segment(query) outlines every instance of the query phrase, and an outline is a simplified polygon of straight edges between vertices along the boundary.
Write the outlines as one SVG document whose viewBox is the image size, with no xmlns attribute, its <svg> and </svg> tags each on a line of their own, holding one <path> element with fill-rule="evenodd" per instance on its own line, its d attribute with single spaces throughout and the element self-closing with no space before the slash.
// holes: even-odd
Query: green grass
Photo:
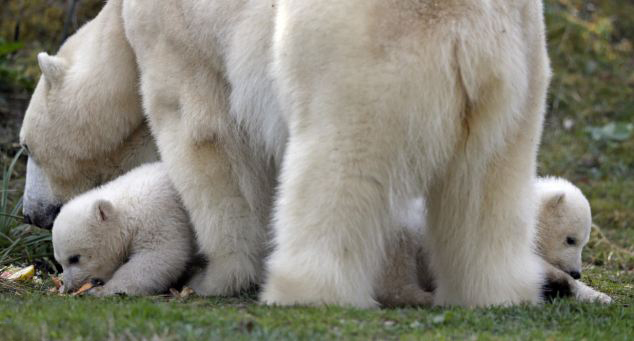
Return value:
<svg viewBox="0 0 634 341">
<path fill-rule="evenodd" d="M 590 242 L 584 251 L 584 282 L 616 299 L 613 305 L 583 304 L 567 299 L 543 306 L 483 309 L 437 309 L 356 310 L 333 307 L 317 308 L 276 308 L 260 306 L 248 295 L 237 298 L 191 298 L 184 300 L 161 298 L 119 298 L 103 299 L 64 297 L 47 294 L 47 285 L 16 286 L 0 281 L 0 340 L 72 339 L 148 339 L 156 336 L 161 339 L 255 338 L 326 339 L 338 338 L 377 339 L 409 338 L 468 339 L 593 339 L 634 340 L 634 126 L 634 18 L 634 2 L 618 0 L 546 0 L 549 48 L 554 74 L 548 102 L 549 107 L 539 159 L 539 174 L 565 177 L 580 186 L 591 202 L 595 226 Z M 24 172 L 8 171 L 6 163 L 2 186 L 0 212 L 0 257 L 1 267 L 7 263 L 29 264 L 51 253 L 48 232 L 24 227 L 20 222 L 19 197 L 23 179 L 14 177 Z"/>
<path fill-rule="evenodd" d="M 87 297 L 68 297 L 50 296 L 40 293 L 28 293 L 21 295 L 0 295 L 0 329 L 4 340 L 66 339 L 149 338 L 156 336 L 162 339 L 186 339 L 191 340 L 228 338 L 295 339 L 331 339 L 335 338 L 378 339 L 413 338 L 467 339 L 474 337 L 481 339 L 588 339 L 631 340 L 634 336 L 634 295 L 631 288 L 634 279 L 631 273 L 619 275 L 597 269 L 589 269 L 593 277 L 592 284 L 609 293 L 617 299 L 617 303 L 607 306 L 574 302 L 568 299 L 541 306 L 523 306 L 507 308 L 471 309 L 456 308 L 448 309 L 433 308 L 423 309 L 363 310 L 334 307 L 308 308 L 281 308 L 261 306 L 252 297 L 203 299 L 194 297 L 183 300 L 160 297 L 95 299 Z"/>
<path fill-rule="evenodd" d="M 22 207 L 22 201 L 21 196 L 15 196 L 16 190 L 11 186 L 15 168 L 24 150 L 20 149 L 16 154 L 4 168 L 0 190 L 0 268 L 6 265 L 13 264 L 23 265 L 32 263 L 36 261 L 43 261 L 49 263 L 52 252 L 50 232 L 31 226 L 26 225 L 22 223 L 23 219 L 21 215 Z"/>
</svg>

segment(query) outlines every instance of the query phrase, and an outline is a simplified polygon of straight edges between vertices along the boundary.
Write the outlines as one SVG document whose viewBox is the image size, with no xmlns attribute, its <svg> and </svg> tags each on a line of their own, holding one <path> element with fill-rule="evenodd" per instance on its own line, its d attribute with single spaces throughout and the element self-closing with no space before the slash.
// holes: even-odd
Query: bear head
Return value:
<svg viewBox="0 0 634 341">
<path fill-rule="evenodd" d="M 592 221 L 590 204 L 580 190 L 570 183 L 562 179 L 547 178 L 539 180 L 538 188 L 541 197 L 539 215 L 539 221 L 538 248 L 545 260 L 577 279 L 581 277 L 582 255 L 583 247 L 587 244 L 591 231 Z"/>
<path fill-rule="evenodd" d="M 55 220 L 52 231 L 52 236 L 55 260 L 63 267 L 63 280 L 64 284 L 62 292 L 71 292 L 76 290 L 88 281 L 105 283 L 109 280 L 120 265 L 125 262 L 126 250 L 125 234 L 117 210 L 110 201 L 102 199 L 94 199 L 90 197 L 80 196 L 63 207 Z"/>
<path fill-rule="evenodd" d="M 158 158 L 156 148 L 144 118 L 140 96 L 138 92 L 138 73 L 134 56 L 125 39 L 111 32 L 100 33 L 91 21 L 66 41 L 55 57 L 43 52 L 38 55 L 38 61 L 42 74 L 33 94 L 25 115 L 20 133 L 20 143 L 29 154 L 23 211 L 26 222 L 50 229 L 60 206 L 72 197 L 118 176 L 138 165 Z M 117 48 L 102 49 L 105 44 L 115 44 Z"/>
</svg>

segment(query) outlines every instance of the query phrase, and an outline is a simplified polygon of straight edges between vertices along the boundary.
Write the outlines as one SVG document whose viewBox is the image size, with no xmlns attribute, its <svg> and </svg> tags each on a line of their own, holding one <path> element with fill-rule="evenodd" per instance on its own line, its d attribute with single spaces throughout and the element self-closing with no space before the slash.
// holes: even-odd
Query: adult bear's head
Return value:
<svg viewBox="0 0 634 341">
<path fill-rule="evenodd" d="M 60 206 L 74 196 L 103 183 L 142 163 L 158 159 L 156 149 L 144 119 L 141 100 L 138 90 L 138 73 L 133 53 L 125 38 L 119 16 L 108 15 L 108 4 L 98 16 L 65 42 L 56 56 L 40 53 L 37 57 L 42 74 L 25 115 L 20 134 L 20 142 L 29 154 L 24 201 L 24 213 L 26 221 L 45 228 L 50 228 Z"/>
</svg>

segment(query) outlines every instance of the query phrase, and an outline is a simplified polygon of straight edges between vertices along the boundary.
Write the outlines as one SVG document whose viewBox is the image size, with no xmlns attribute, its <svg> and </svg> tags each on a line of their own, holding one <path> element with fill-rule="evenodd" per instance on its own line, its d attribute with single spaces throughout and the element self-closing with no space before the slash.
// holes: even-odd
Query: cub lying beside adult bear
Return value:
<svg viewBox="0 0 634 341">
<path fill-rule="evenodd" d="M 194 252 L 193 235 L 186 212 L 170 182 L 162 162 L 142 166 L 107 184 L 75 197 L 63 207 L 53 226 L 53 243 L 56 260 L 63 266 L 64 292 L 73 291 L 89 280 L 103 282 L 103 286 L 91 289 L 90 294 L 105 296 L 122 293 L 129 295 L 146 295 L 164 292 L 182 276 Z M 561 179 L 540 179 L 537 184 L 540 201 L 540 232 L 537 237 L 541 253 L 546 261 L 572 273 L 580 273 L 581 251 L 588 240 L 591 220 L 589 205 L 579 190 L 571 184 Z M 432 291 L 433 279 L 426 266 L 406 266 L 416 261 L 426 263 L 426 258 L 415 257 L 423 251 L 417 238 L 407 238 L 401 247 L 388 250 L 388 262 L 384 264 L 377 299 L 384 306 L 427 305 L 432 304 L 432 294 L 423 290 Z M 573 295 L 577 300 L 609 302 L 610 298 L 585 286 L 582 282 L 568 281 Z M 416 223 L 409 219 L 408 224 Z"/>
<path fill-rule="evenodd" d="M 550 280 L 545 286 L 544 296 L 549 299 L 555 296 L 571 296 L 580 301 L 607 303 L 612 301 L 609 296 L 591 288 L 580 281 L 575 281 L 581 277 L 582 251 L 590 236 L 592 221 L 590 204 L 580 190 L 566 179 L 551 177 L 536 179 L 535 185 L 538 196 L 538 232 L 535 245 L 544 262 L 544 267 Z M 387 250 L 388 260 L 377 289 L 378 300 L 384 305 L 395 306 L 428 304 L 430 299 L 428 292 L 433 291 L 435 286 L 433 277 L 428 266 L 428 256 L 425 252 L 424 240 L 425 228 L 424 205 L 424 200 L 420 199 L 411 202 L 410 206 L 405 208 L 399 221 L 406 227 L 400 234 L 395 237 L 394 247 Z"/>
<path fill-rule="evenodd" d="M 154 163 L 139 167 L 105 185 L 89 191 L 76 197 L 63 206 L 53 225 L 52 235 L 55 259 L 63 266 L 63 292 L 72 292 L 88 281 L 99 281 L 105 285 L 91 289 L 92 294 L 106 296 L 122 293 L 130 295 L 147 295 L 165 292 L 183 276 L 195 252 L 194 238 L 188 216 L 161 163 Z"/>
<path fill-rule="evenodd" d="M 73 187 L 92 188 L 124 170 L 110 164 L 130 160 L 145 113 L 170 177 L 191 217 L 200 248 L 211 262 L 191 283 L 198 292 L 208 295 L 230 295 L 262 279 L 269 222 L 272 226 L 274 250 L 268 259 L 262 301 L 272 304 L 333 304 L 371 307 L 389 238 L 398 228 L 392 212 L 412 198 L 422 196 L 429 202 L 429 263 L 436 277 L 435 303 L 442 305 L 488 306 L 540 301 L 544 269 L 531 244 L 535 237 L 535 160 L 541 133 L 549 70 L 541 0 L 461 0 L 453 1 L 315 0 L 239 1 L 199 1 L 109 0 L 98 17 L 69 39 L 56 56 L 40 55 L 43 74 L 25 118 L 20 138 L 51 184 L 52 196 L 30 193 L 28 207 L 53 215 L 39 199 L 57 198 L 52 208 L 72 197 Z"/>
</svg>

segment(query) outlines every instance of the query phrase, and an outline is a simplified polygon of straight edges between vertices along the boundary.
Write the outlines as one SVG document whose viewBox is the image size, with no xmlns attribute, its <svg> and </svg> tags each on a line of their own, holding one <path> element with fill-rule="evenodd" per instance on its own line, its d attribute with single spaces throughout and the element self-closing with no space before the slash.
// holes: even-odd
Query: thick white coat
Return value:
<svg viewBox="0 0 634 341">
<path fill-rule="evenodd" d="M 74 291 L 87 281 L 98 279 L 106 283 L 101 287 L 92 289 L 92 293 L 101 296 L 106 296 L 122 293 L 129 295 L 147 295 L 165 292 L 183 275 L 195 249 L 193 234 L 187 214 L 161 163 L 154 163 L 139 167 L 108 183 L 78 196 L 64 205 L 54 223 L 52 235 L 55 259 L 63 266 L 64 291 Z M 77 261 L 69 261 L 75 256 Z"/>
<path fill-rule="evenodd" d="M 549 178 L 539 178 L 536 183 L 539 200 L 538 241 L 537 245 L 540 253 L 547 261 L 567 273 L 581 274 L 582 250 L 589 240 L 592 227 L 592 217 L 590 204 L 579 188 L 564 179 L 548 177 Z"/>
<path fill-rule="evenodd" d="M 536 210 L 533 182 L 549 74 L 541 0 L 516 0 L 387 1 L 375 0 L 184 1 L 110 0 L 100 14 L 109 19 L 95 22 L 91 39 L 116 40 L 121 52 L 103 64 L 84 60 L 95 75 L 110 71 L 102 65 L 124 64 L 139 69 L 143 105 L 163 161 L 191 217 L 200 247 L 210 260 L 208 268 L 191 283 L 202 294 L 230 294 L 262 278 L 268 220 L 273 219 L 273 251 L 268 259 L 262 301 L 274 304 L 338 304 L 364 307 L 375 306 L 375 289 L 387 246 L 398 227 L 393 209 L 421 195 L 429 199 L 429 249 L 431 269 L 437 281 L 434 303 L 479 306 L 539 301 L 543 275 L 540 259 L 533 250 Z M 125 38 L 118 32 L 104 37 L 97 32 L 109 21 L 125 29 Z M 107 123 L 119 116 L 107 110 L 89 119 Z M 117 77 L 121 87 L 136 87 L 136 79 Z M 55 84 L 61 67 L 43 68 Z M 75 65 L 77 61 L 60 58 L 55 65 Z M 136 58 L 136 64 L 130 63 L 129 52 Z"/>
<path fill-rule="evenodd" d="M 125 39 L 118 1 L 111 1 L 98 16 L 67 39 L 56 55 L 51 56 L 43 52 L 37 56 L 42 73 L 25 114 L 19 140 L 30 152 L 24 202 L 24 215 L 29 217 L 37 225 L 50 228 L 60 205 L 75 196 L 121 175 L 141 164 L 158 160 L 158 154 L 145 120 L 138 88 L 138 71 L 133 52 Z"/>
<path fill-rule="evenodd" d="M 592 221 L 590 204 L 579 188 L 563 178 L 551 177 L 539 177 L 535 183 L 539 210 L 536 243 L 538 252 L 545 262 L 547 280 L 552 283 L 558 283 L 576 299 L 580 301 L 608 303 L 612 301 L 609 296 L 594 289 L 577 280 L 581 274 L 582 252 L 589 239 Z M 405 228 L 393 246 L 388 247 L 386 265 L 382 273 L 380 285 L 377 289 L 379 302 L 386 306 L 423 305 L 429 302 L 429 293 L 435 286 L 433 276 L 428 267 L 429 257 L 422 245 L 425 237 L 425 225 L 426 209 L 424 200 L 420 198 L 410 202 L 408 206 L 401 210 L 397 221 Z"/>
</svg>

